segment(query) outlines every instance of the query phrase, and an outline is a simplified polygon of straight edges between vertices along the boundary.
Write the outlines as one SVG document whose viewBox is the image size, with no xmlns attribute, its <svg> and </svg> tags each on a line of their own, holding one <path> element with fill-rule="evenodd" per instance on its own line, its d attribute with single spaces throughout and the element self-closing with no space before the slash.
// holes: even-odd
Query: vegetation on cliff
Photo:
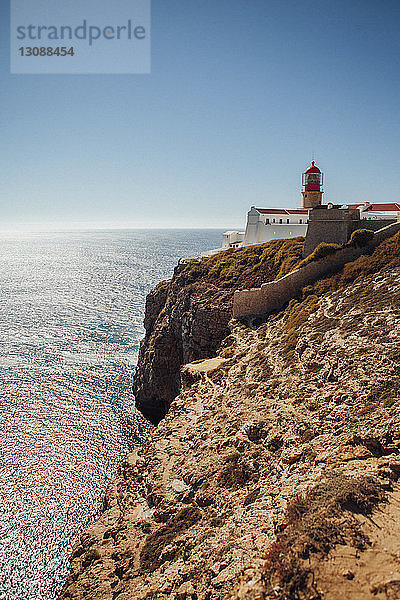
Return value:
<svg viewBox="0 0 400 600">
<path fill-rule="evenodd" d="M 232 300 L 235 289 L 256 287 L 268 281 L 280 278 L 297 267 L 335 251 L 336 245 L 324 244 L 318 247 L 306 261 L 302 260 L 303 237 L 289 240 L 275 240 L 258 246 L 222 252 L 205 259 L 192 260 L 179 266 L 171 280 L 161 284 L 148 296 L 145 319 L 146 335 L 141 345 L 134 387 L 137 406 L 149 420 L 156 424 L 166 413 L 172 400 L 178 395 L 180 388 L 180 369 L 183 364 L 214 356 L 221 342 L 229 333 L 228 324 L 231 317 Z M 304 287 L 302 297 L 292 300 L 286 312 L 286 328 L 281 350 L 288 361 L 292 360 L 301 325 L 316 308 L 320 298 L 325 294 L 341 288 L 360 277 L 379 270 L 393 268 L 399 264 L 399 233 L 380 245 L 371 256 L 367 254 L 352 263 L 347 264 L 339 273 L 325 277 L 313 285 Z M 369 240 L 371 231 L 361 230 L 354 233 L 351 243 L 360 245 Z"/>
<path fill-rule="evenodd" d="M 294 269 L 301 262 L 304 243 L 303 236 L 291 239 L 278 239 L 260 245 L 237 249 L 230 249 L 216 254 L 208 258 L 190 260 L 178 275 L 186 280 L 192 282 L 194 292 L 206 291 L 215 294 L 213 301 L 226 302 L 231 306 L 233 294 L 236 289 L 247 289 L 253 287 L 258 287 L 263 283 L 282 277 Z"/>
<path fill-rule="evenodd" d="M 324 258 L 333 254 L 343 246 L 338 245 L 340 244 L 322 242 L 317 246 L 311 254 L 310 254 L 298 264 L 298 269 L 306 265 L 311 262 Z"/>
<path fill-rule="evenodd" d="M 291 300 L 285 312 L 286 320 L 286 325 L 282 343 L 282 351 L 287 360 L 291 360 L 301 331 L 301 326 L 318 307 L 320 298 L 329 293 L 343 288 L 352 283 L 361 280 L 372 273 L 389 271 L 400 266 L 400 233 L 398 233 L 377 247 L 370 255 L 364 255 L 353 262 L 347 263 L 342 270 L 335 274 L 322 278 L 312 285 L 307 286 L 303 289 L 301 298 Z M 364 286 L 362 290 L 357 288 L 357 296 L 367 295 L 371 291 Z M 377 291 L 376 297 L 371 301 L 375 303 L 379 302 L 379 295 Z M 325 327 L 329 326 L 329 317 L 324 319 Z M 350 309 L 352 301 L 357 299 L 352 296 L 348 303 Z M 368 230 L 360 230 L 354 233 L 364 232 Z"/>
</svg>

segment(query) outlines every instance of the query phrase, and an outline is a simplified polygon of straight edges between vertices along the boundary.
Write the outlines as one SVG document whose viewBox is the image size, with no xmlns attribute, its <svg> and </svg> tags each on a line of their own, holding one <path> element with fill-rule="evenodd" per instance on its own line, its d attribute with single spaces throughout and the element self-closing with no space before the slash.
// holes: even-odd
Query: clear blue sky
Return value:
<svg viewBox="0 0 400 600">
<path fill-rule="evenodd" d="M 325 199 L 334 202 L 400 200 L 400 5 L 399 1 L 341 0 L 299 1 L 283 0 L 152 0 L 152 75 L 25 76 L 9 74 L 9 3 L 1 0 L 0 77 L 0 228 L 11 224 L 52 223 L 145 227 L 243 227 L 250 205 L 295 207 L 300 201 L 300 176 L 313 154 L 326 175 Z"/>
</svg>

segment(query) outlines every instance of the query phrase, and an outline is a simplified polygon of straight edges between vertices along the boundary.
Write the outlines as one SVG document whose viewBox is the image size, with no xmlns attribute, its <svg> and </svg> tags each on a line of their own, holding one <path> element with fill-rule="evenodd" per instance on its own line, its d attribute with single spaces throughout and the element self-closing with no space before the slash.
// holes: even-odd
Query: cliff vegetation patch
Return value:
<svg viewBox="0 0 400 600">
<path fill-rule="evenodd" d="M 318 308 L 320 297 L 344 288 L 354 282 L 360 281 L 367 276 L 381 271 L 386 272 L 400 265 L 400 232 L 395 235 L 379 245 L 371 255 L 364 255 L 353 262 L 349 263 L 338 273 L 326 277 L 309 286 L 304 287 L 301 298 L 292 300 L 285 311 L 286 318 L 284 328 L 284 334 L 282 342 L 282 356 L 289 364 L 294 358 L 296 345 L 303 325 Z M 378 309 L 380 304 L 387 305 L 389 299 L 387 291 L 382 291 L 363 285 L 354 292 L 347 300 L 349 308 L 364 297 L 369 303 L 373 302 Z M 352 319 L 352 327 L 356 327 L 355 319 Z M 392 300 L 399 295 L 391 293 Z"/>
<path fill-rule="evenodd" d="M 300 268 L 314 261 L 324 258 L 333 254 L 342 247 L 339 244 L 322 242 L 314 249 L 314 251 L 310 254 L 303 260 L 299 263 L 298 268 Z"/>
<path fill-rule="evenodd" d="M 244 485 L 252 478 L 253 470 L 247 462 L 243 460 L 239 453 L 233 453 L 226 458 L 224 466 L 218 476 L 218 482 L 223 486 L 227 488 L 238 488 Z"/>
<path fill-rule="evenodd" d="M 181 509 L 167 521 L 168 522 L 153 533 L 147 536 L 145 543 L 140 555 L 140 562 L 141 568 L 145 571 L 153 571 L 160 567 L 166 558 L 163 558 L 163 552 L 168 545 L 179 535 L 183 533 L 199 521 L 202 515 L 200 509 L 196 506 L 188 506 Z"/>
<path fill-rule="evenodd" d="M 238 249 L 229 249 L 208 258 L 189 261 L 179 275 L 199 284 L 211 284 L 215 287 L 227 290 L 230 299 L 235 289 L 257 287 L 266 282 L 278 279 L 296 268 L 301 260 L 304 243 L 304 237 L 299 237 L 294 239 L 280 240 L 273 240 L 264 244 Z"/>
<path fill-rule="evenodd" d="M 364 549 L 368 542 L 355 515 L 370 515 L 378 504 L 385 500 L 385 495 L 379 484 L 369 477 L 355 478 L 334 472 L 303 496 L 297 496 L 288 504 L 284 523 L 275 542 L 267 549 L 263 578 L 267 596 L 282 600 L 295 600 L 299 598 L 299 592 L 303 592 L 302 597 L 316 600 L 321 597 L 315 585 L 313 574 L 306 560 L 312 553 L 323 559 L 336 545 L 350 543 L 355 549 Z"/>
</svg>

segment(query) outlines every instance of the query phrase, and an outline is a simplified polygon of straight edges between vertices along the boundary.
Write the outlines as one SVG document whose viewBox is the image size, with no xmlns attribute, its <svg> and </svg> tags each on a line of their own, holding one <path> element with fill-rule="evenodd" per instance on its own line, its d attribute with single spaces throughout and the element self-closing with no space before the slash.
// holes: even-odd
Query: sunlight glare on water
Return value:
<svg viewBox="0 0 400 600">
<path fill-rule="evenodd" d="M 216 230 L 172 231 L 119 230 L 44 234 L 1 235 L 0 243 L 0 600 L 52 600 L 56 598 L 68 569 L 69 554 L 80 533 L 98 514 L 107 482 L 114 476 L 118 462 L 128 450 L 150 432 L 151 428 L 134 409 L 131 385 L 140 340 L 144 333 L 142 325 L 146 293 L 159 282 L 170 277 L 178 258 L 192 256 L 219 245 L 222 233 Z"/>
</svg>

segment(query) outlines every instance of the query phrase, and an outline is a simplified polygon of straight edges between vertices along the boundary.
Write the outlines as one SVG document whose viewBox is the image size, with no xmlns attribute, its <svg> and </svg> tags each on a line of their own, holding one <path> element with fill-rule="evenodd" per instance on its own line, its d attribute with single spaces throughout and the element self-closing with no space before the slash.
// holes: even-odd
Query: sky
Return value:
<svg viewBox="0 0 400 600">
<path fill-rule="evenodd" d="M 399 1 L 341 0 L 302 0 L 152 0 L 152 69 L 150 75 L 10 75 L 9 1 L 0 0 L 0 227 L 90 227 L 243 228 L 249 207 L 295 207 L 301 204 L 301 174 L 313 157 L 325 174 L 325 200 L 336 203 L 386 201 L 400 201 L 400 5 Z"/>
</svg>

